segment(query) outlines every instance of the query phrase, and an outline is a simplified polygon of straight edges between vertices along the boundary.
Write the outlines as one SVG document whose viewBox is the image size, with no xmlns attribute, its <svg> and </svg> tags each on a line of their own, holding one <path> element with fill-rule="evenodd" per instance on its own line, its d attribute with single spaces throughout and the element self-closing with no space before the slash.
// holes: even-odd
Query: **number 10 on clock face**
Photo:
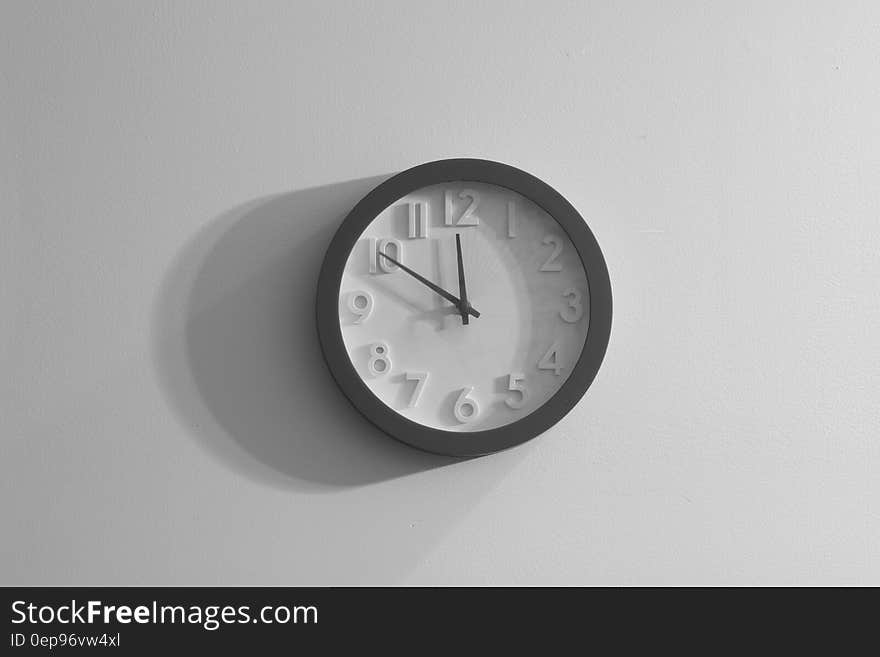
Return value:
<svg viewBox="0 0 880 657">
<path fill-rule="evenodd" d="M 500 186 L 463 181 L 429 186 L 402 197 L 379 213 L 366 227 L 347 258 L 339 292 L 339 320 L 345 348 L 354 370 L 373 394 L 390 409 L 423 426 L 465 434 L 509 425 L 540 409 L 562 386 L 579 360 L 589 331 L 590 297 L 585 267 L 567 234 L 551 215 L 522 195 Z"/>
</svg>

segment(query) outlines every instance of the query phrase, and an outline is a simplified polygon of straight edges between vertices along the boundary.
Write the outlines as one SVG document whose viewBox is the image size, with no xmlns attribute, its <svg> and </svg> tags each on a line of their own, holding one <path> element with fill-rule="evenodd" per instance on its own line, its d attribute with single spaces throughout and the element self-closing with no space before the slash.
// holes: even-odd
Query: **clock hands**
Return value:
<svg viewBox="0 0 880 657">
<path fill-rule="evenodd" d="M 469 324 L 469 315 L 467 311 L 469 307 L 467 296 L 466 285 L 463 264 L 460 234 L 456 232 L 456 243 L 459 289 L 459 294 L 460 298 L 459 309 L 463 324 Z"/>
<path fill-rule="evenodd" d="M 460 310 L 464 307 L 461 300 L 455 296 L 404 265 L 381 251 L 377 253 L 431 289 L 440 296 L 454 304 Z M 481 314 L 468 303 L 466 309 L 467 314 L 471 315 L 478 318 Z"/>
</svg>

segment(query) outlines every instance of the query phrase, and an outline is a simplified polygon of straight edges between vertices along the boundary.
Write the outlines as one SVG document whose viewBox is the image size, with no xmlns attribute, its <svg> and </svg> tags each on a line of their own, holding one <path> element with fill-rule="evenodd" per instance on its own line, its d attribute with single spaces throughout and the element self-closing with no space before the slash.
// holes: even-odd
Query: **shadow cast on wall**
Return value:
<svg viewBox="0 0 880 657">
<path fill-rule="evenodd" d="M 365 193 L 388 176 L 377 176 L 259 199 L 226 213 L 202 229 L 177 255 L 163 282 L 154 310 L 154 359 L 163 388 L 180 418 L 208 449 L 229 466 L 267 484 L 283 487 L 345 487 L 391 479 L 456 461 L 412 449 L 385 436 L 360 416 L 338 389 L 323 361 L 314 322 L 315 285 L 325 250 L 345 215 Z"/>
</svg>

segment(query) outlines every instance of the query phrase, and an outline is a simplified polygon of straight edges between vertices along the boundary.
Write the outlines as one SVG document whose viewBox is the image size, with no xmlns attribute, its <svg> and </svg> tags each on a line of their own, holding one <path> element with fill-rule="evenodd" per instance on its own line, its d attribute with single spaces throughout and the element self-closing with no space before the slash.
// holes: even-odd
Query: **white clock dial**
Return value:
<svg viewBox="0 0 880 657">
<path fill-rule="evenodd" d="M 500 427 L 518 421 L 541 407 L 562 387 L 580 357 L 587 337 L 590 317 L 589 290 L 584 265 L 565 231 L 549 214 L 524 197 L 508 189 L 482 183 L 462 182 L 430 186 L 411 193 L 386 208 L 366 227 L 348 256 L 339 291 L 339 317 L 344 345 L 355 370 L 375 396 L 394 411 L 424 426 L 447 431 L 472 432 Z M 420 276 L 455 298 L 461 300 L 456 235 L 460 241 L 467 300 L 475 312 L 462 317 L 461 308 L 414 276 Z"/>
</svg>

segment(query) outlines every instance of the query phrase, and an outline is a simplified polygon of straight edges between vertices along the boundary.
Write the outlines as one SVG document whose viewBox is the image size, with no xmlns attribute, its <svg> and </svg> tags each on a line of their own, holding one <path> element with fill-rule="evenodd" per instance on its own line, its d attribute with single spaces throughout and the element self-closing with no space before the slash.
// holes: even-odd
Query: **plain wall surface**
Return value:
<svg viewBox="0 0 880 657">
<path fill-rule="evenodd" d="M 0 8 L 0 584 L 880 584 L 880 415 L 878 408 L 880 296 L 880 6 L 875 2 L 2 2 Z M 586 398 L 555 428 L 522 448 L 461 463 L 420 454 L 378 433 L 348 405 L 324 367 L 313 326 L 314 283 L 324 250 L 345 212 L 379 180 L 418 163 L 459 155 L 495 159 L 526 169 L 555 187 L 583 213 L 606 255 L 614 293 L 614 320 L 607 358 Z"/>
</svg>

